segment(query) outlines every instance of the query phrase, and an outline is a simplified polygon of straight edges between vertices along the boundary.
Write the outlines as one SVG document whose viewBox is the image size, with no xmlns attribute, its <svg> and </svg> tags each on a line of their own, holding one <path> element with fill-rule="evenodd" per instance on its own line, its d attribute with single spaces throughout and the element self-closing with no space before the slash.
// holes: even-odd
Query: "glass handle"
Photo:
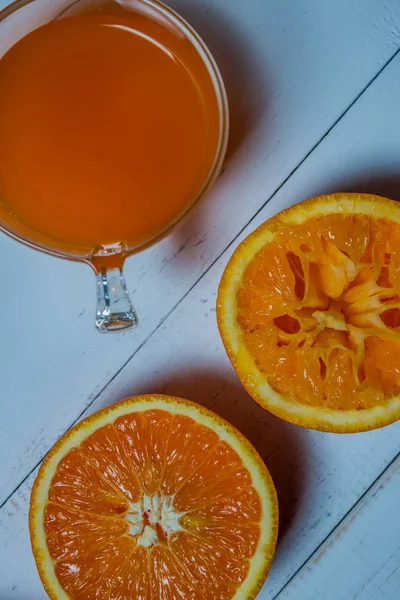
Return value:
<svg viewBox="0 0 400 600">
<path fill-rule="evenodd" d="M 96 270 L 97 305 L 96 318 L 95 324 L 99 331 L 104 332 L 120 330 L 131 327 L 136 325 L 138 321 L 126 285 L 124 276 L 122 270 L 122 266 L 117 266 L 107 267 L 103 265 Z"/>
</svg>

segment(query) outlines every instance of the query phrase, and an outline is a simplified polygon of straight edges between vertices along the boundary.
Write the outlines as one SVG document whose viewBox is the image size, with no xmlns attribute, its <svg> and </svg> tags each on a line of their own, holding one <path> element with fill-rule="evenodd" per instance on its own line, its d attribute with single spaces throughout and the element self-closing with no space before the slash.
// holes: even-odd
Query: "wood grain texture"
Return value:
<svg viewBox="0 0 400 600">
<path fill-rule="evenodd" d="M 0 502 L 6 498 L 37 463 L 56 439 L 97 396 L 122 366 L 146 341 L 250 220 L 400 47 L 400 12 L 397 0 L 340 0 L 322 3 L 318 0 L 278 1 L 253 0 L 245 3 L 239 0 L 171 0 L 171 5 L 181 11 L 203 36 L 219 62 L 228 88 L 232 117 L 232 136 L 225 171 L 198 211 L 173 237 L 127 262 L 126 275 L 141 322 L 137 330 L 110 336 L 99 336 L 93 326 L 95 292 L 93 276 L 85 266 L 66 262 L 34 252 L 0 235 L 0 279 L 2 283 L 2 322 L 0 356 L 1 397 L 3 422 L 0 439 L 0 455 L 11 457 L 1 463 Z M 328 162 L 318 175 L 321 186 L 329 180 L 332 163 Z M 307 187 L 297 190 L 296 200 L 308 195 L 314 176 Z M 281 204 L 274 203 L 275 210 L 288 201 L 281 196 Z"/>
<path fill-rule="evenodd" d="M 218 280 L 238 239 L 233 244 L 204 276 L 91 405 L 86 414 L 130 395 L 148 392 L 162 392 L 187 397 L 202 403 L 215 410 L 235 424 L 255 444 L 271 471 L 277 486 L 281 508 L 281 528 L 278 549 L 271 573 L 259 596 L 260 600 L 274 599 L 284 587 L 358 502 L 399 452 L 400 423 L 370 433 L 344 436 L 315 432 L 288 425 L 265 412 L 250 399 L 239 384 L 224 353 L 215 322 L 215 300 Z M 398 109 L 400 98 L 400 54 L 382 73 L 332 131 L 241 234 L 240 240 L 257 225 L 282 208 L 315 193 L 340 189 L 360 189 L 400 197 L 400 145 Z M 0 565 L 6 565 L 4 575 L 0 579 L 0 598 L 35 600 L 44 597 L 33 565 L 26 526 L 26 514 L 32 476 L 30 477 L 5 505 L 0 513 Z M 293 595 L 295 599 L 309 600 L 307 595 Z M 335 567 L 325 566 L 325 574 Z M 17 569 L 25 575 L 18 576 Z"/>
<path fill-rule="evenodd" d="M 328 538 L 283 591 L 277 596 L 276 600 L 296 600 L 304 598 L 308 600 L 365 600 L 397 600 L 400 596 L 400 460 L 400 456 L 388 468 L 351 512 Z"/>
</svg>

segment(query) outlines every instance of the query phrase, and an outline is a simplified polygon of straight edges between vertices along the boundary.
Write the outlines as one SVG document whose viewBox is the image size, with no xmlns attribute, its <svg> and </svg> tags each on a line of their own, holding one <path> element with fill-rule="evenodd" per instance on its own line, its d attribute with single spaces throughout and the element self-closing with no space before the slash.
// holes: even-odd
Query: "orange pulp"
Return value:
<svg viewBox="0 0 400 600">
<path fill-rule="evenodd" d="M 184 212 L 200 192 L 212 167 L 218 146 L 219 124 L 218 103 L 211 78 L 198 52 L 178 27 L 158 18 L 156 12 L 143 14 L 138 7 L 135 11 L 122 10 L 113 14 L 88 14 L 69 17 L 45 25 L 27 35 L 11 48 L 0 61 L 0 220 L 18 232 L 22 227 L 30 238 L 62 250 L 67 248 L 77 253 L 111 244 L 140 245 L 160 233 Z"/>
<path fill-rule="evenodd" d="M 261 504 L 250 475 L 236 452 L 212 430 L 188 417 L 161 410 L 149 410 L 123 416 L 97 430 L 63 457 L 52 480 L 44 521 L 46 540 L 58 580 L 69 597 L 77 599 L 95 598 L 143 599 L 157 598 L 164 600 L 183 598 L 190 600 L 202 598 L 231 600 L 246 576 L 260 536 Z"/>
<path fill-rule="evenodd" d="M 388 398 L 398 395 L 400 390 L 400 270 L 398 257 L 400 248 L 400 226 L 394 222 L 365 215 L 345 215 L 339 214 L 310 219 L 303 224 L 278 226 L 274 240 L 257 253 L 246 269 L 238 295 L 238 321 L 243 331 L 244 342 L 260 370 L 264 372 L 274 390 L 306 404 L 341 410 L 364 409 L 385 403 Z"/>
</svg>

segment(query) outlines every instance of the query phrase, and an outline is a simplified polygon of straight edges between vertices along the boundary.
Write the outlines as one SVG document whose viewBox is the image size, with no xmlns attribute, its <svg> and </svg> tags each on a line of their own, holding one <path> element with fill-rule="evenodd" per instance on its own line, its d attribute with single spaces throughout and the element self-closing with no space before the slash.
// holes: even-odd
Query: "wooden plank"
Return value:
<svg viewBox="0 0 400 600">
<path fill-rule="evenodd" d="M 232 115 L 232 140 L 225 171 L 203 204 L 190 221 L 165 242 L 128 261 L 126 274 L 141 321 L 137 330 L 118 335 L 101 336 L 93 329 L 94 289 L 93 277 L 88 268 L 35 253 L 4 236 L 0 237 L 0 279 L 2 283 L 2 320 L 0 366 L 2 415 L 7 426 L 1 428 L 0 455 L 9 457 L 1 462 L 0 501 L 5 499 L 40 459 L 55 440 L 90 403 L 119 369 L 147 339 L 251 218 L 400 46 L 400 12 L 397 0 L 367 0 L 347 0 L 321 4 L 320 0 L 278 1 L 255 0 L 245 3 L 240 0 L 170 0 L 202 33 L 220 63 L 230 95 Z M 301 190 L 297 197 L 308 193 Z"/>
<path fill-rule="evenodd" d="M 337 600 L 398 600 L 400 593 L 400 460 L 399 457 L 382 475 L 368 492 L 279 595 L 275 600 L 296 600 L 303 597 L 309 600 Z"/>
<path fill-rule="evenodd" d="M 315 432 L 288 425 L 259 408 L 247 395 L 238 382 L 224 353 L 215 324 L 215 297 L 218 282 L 231 248 L 207 273 L 156 332 L 96 400 L 87 413 L 130 395 L 141 393 L 160 392 L 185 396 L 209 406 L 227 418 L 246 434 L 259 450 L 271 471 L 277 486 L 281 508 L 281 528 L 279 545 L 271 573 L 259 597 L 266 600 L 274 598 L 357 502 L 399 452 L 400 422 L 384 429 L 363 434 L 342 436 Z M 398 76 L 400 55 L 388 67 L 318 148 L 304 163 L 250 225 L 243 235 L 280 208 L 316 191 L 324 184 L 328 187 L 352 187 L 351 174 L 365 173 L 357 184 L 372 191 L 383 182 L 393 184 L 400 171 L 400 137 L 397 130 L 400 83 Z M 35 600 L 41 593 L 30 552 L 26 523 L 26 514 L 31 478 L 22 485 L 1 511 L 0 534 L 4 546 L 0 548 L 0 564 L 6 565 L 4 577 L 0 581 L 0 597 Z M 16 563 L 24 576 L 16 576 Z M 380 172 L 387 175 L 382 179 L 373 177 Z"/>
<path fill-rule="evenodd" d="M 20 489 L 5 505 L 0 513 L 1 546 L 0 555 L 3 561 L 0 567 L 0 599 L 5 600 L 42 600 L 47 597 L 45 593 L 38 575 L 31 550 L 28 528 L 28 516 L 30 487 L 33 483 L 35 473 L 28 478 L 24 490 Z"/>
</svg>

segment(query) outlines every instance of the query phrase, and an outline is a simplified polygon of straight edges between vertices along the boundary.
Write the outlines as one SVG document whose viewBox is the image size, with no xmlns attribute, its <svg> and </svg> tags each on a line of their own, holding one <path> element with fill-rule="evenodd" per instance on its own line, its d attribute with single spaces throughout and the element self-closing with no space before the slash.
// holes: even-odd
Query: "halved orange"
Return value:
<svg viewBox="0 0 400 600">
<path fill-rule="evenodd" d="M 141 396 L 124 401 L 90 416 L 65 434 L 52 449 L 42 464 L 32 490 L 29 522 L 33 552 L 42 582 L 50 598 L 82 600 L 246 600 L 256 596 L 270 567 L 277 538 L 277 497 L 269 472 L 253 447 L 235 428 L 207 409 L 181 399 L 162 396 Z"/>
<path fill-rule="evenodd" d="M 248 391 L 264 408 L 290 422 L 311 428 L 336 432 L 356 432 L 384 426 L 400 418 L 400 204 L 378 196 L 341 193 L 318 197 L 291 207 L 265 222 L 237 248 L 227 266 L 220 284 L 217 305 L 218 324 L 225 347 L 237 374 Z"/>
</svg>

